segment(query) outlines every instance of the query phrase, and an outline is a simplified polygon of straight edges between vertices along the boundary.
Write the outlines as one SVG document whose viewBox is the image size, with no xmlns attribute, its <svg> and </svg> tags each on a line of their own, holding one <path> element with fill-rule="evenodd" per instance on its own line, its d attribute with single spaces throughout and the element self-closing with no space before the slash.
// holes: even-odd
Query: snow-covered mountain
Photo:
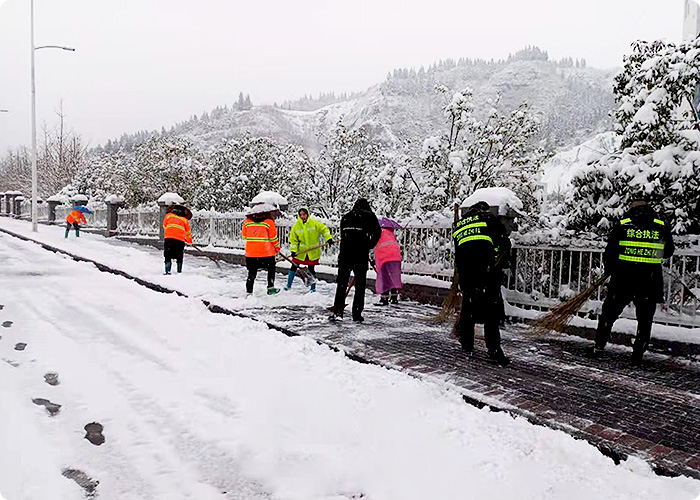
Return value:
<svg viewBox="0 0 700 500">
<path fill-rule="evenodd" d="M 444 132 L 446 127 L 441 108 L 441 98 L 435 91 L 435 84 L 444 84 L 453 92 L 470 86 L 474 91 L 477 112 L 486 112 L 488 101 L 500 95 L 499 107 L 507 112 L 526 101 L 541 120 L 543 139 L 552 147 L 571 146 L 607 129 L 607 113 L 613 105 L 612 82 L 615 70 L 600 70 L 586 67 L 585 63 L 569 59 L 557 62 L 547 60 L 546 53 L 532 47 L 502 61 L 446 60 L 427 69 L 413 70 L 396 70 L 383 82 L 345 100 L 311 110 L 308 99 L 304 101 L 305 111 L 293 109 L 294 103 L 281 107 L 257 106 L 245 110 L 225 106 L 178 124 L 165 133 L 188 137 L 205 147 L 223 139 L 249 133 L 255 136 L 268 136 L 280 141 L 300 144 L 313 152 L 319 149 L 319 134 L 328 130 L 342 117 L 345 124 L 351 127 L 364 127 L 378 140 L 391 149 L 405 147 L 415 152 L 426 137 Z M 123 137 L 107 146 L 134 144 L 142 134 Z"/>
</svg>

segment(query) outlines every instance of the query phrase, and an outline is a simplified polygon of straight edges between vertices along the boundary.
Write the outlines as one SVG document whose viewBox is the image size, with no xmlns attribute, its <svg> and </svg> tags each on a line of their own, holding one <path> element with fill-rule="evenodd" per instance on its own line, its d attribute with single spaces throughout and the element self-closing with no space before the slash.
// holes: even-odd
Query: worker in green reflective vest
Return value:
<svg viewBox="0 0 700 500">
<path fill-rule="evenodd" d="M 646 201 L 638 200 L 632 202 L 630 209 L 613 229 L 608 241 L 603 258 L 605 270 L 611 277 L 606 298 L 603 304 L 596 333 L 595 346 L 587 349 L 587 355 L 592 358 L 600 358 L 610 337 L 612 325 L 631 301 L 635 304 L 637 323 L 637 334 L 633 345 L 632 364 L 639 367 L 650 340 L 652 325 L 657 303 L 663 302 L 663 279 L 662 260 L 671 257 L 674 251 L 674 245 L 670 230 Z"/>
</svg>

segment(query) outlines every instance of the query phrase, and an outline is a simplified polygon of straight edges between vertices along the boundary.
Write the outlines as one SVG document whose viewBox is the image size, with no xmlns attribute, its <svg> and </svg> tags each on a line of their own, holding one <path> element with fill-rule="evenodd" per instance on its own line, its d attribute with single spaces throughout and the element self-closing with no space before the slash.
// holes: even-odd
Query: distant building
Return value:
<svg viewBox="0 0 700 500">
<path fill-rule="evenodd" d="M 684 20 L 683 29 L 683 41 L 692 40 L 700 35 L 700 7 L 696 0 L 685 0 Z"/>
</svg>

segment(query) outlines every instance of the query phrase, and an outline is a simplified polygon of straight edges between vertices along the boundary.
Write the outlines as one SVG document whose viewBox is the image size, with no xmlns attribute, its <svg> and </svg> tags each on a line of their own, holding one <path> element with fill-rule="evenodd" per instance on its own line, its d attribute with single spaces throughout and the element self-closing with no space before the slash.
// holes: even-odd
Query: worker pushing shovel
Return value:
<svg viewBox="0 0 700 500">
<path fill-rule="evenodd" d="M 292 227 L 289 235 L 291 259 L 281 254 L 283 258 L 291 262 L 292 266 L 289 272 L 285 289 L 290 290 L 297 272 L 310 288 L 312 293 L 316 291 L 315 267 L 319 262 L 322 248 L 333 245 L 333 238 L 327 226 L 318 220 L 311 218 L 308 208 L 301 206 L 298 210 L 298 219 Z M 302 270 L 301 265 L 309 266 L 307 270 Z M 310 282 L 308 275 L 312 277 Z M 323 239 L 324 243 L 320 244 Z"/>
</svg>

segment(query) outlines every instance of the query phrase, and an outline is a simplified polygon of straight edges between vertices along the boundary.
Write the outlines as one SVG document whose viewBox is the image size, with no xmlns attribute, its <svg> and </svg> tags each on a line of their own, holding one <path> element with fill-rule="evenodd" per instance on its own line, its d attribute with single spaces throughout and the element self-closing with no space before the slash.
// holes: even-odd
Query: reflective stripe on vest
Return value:
<svg viewBox="0 0 700 500">
<path fill-rule="evenodd" d="M 464 237 L 458 240 L 457 244 L 458 246 L 462 244 L 463 243 L 471 241 L 480 240 L 487 241 L 493 244 L 493 241 L 491 237 L 484 235 L 480 235 L 476 234 L 478 235 L 473 235 Z"/>
<path fill-rule="evenodd" d="M 623 261 L 635 262 L 638 263 L 661 264 L 662 260 L 661 258 L 654 258 L 640 257 L 624 255 L 619 255 L 619 259 Z"/>
<path fill-rule="evenodd" d="M 619 243 L 620 248 L 618 256 L 619 260 L 629 262 L 645 264 L 661 264 L 665 245 L 662 239 L 661 232 L 657 230 L 639 229 L 634 226 L 623 230 L 627 239 L 621 240 Z M 631 219 L 623 219 L 619 222 L 623 225 L 632 223 Z M 663 221 L 654 218 L 654 223 L 664 226 Z"/>
<path fill-rule="evenodd" d="M 460 234 L 468 230 L 469 229 L 479 227 L 486 227 L 488 223 L 484 222 L 478 222 L 470 224 L 469 224 L 462 227 L 456 230 L 453 234 L 453 238 L 457 238 L 461 235 Z"/>
</svg>

